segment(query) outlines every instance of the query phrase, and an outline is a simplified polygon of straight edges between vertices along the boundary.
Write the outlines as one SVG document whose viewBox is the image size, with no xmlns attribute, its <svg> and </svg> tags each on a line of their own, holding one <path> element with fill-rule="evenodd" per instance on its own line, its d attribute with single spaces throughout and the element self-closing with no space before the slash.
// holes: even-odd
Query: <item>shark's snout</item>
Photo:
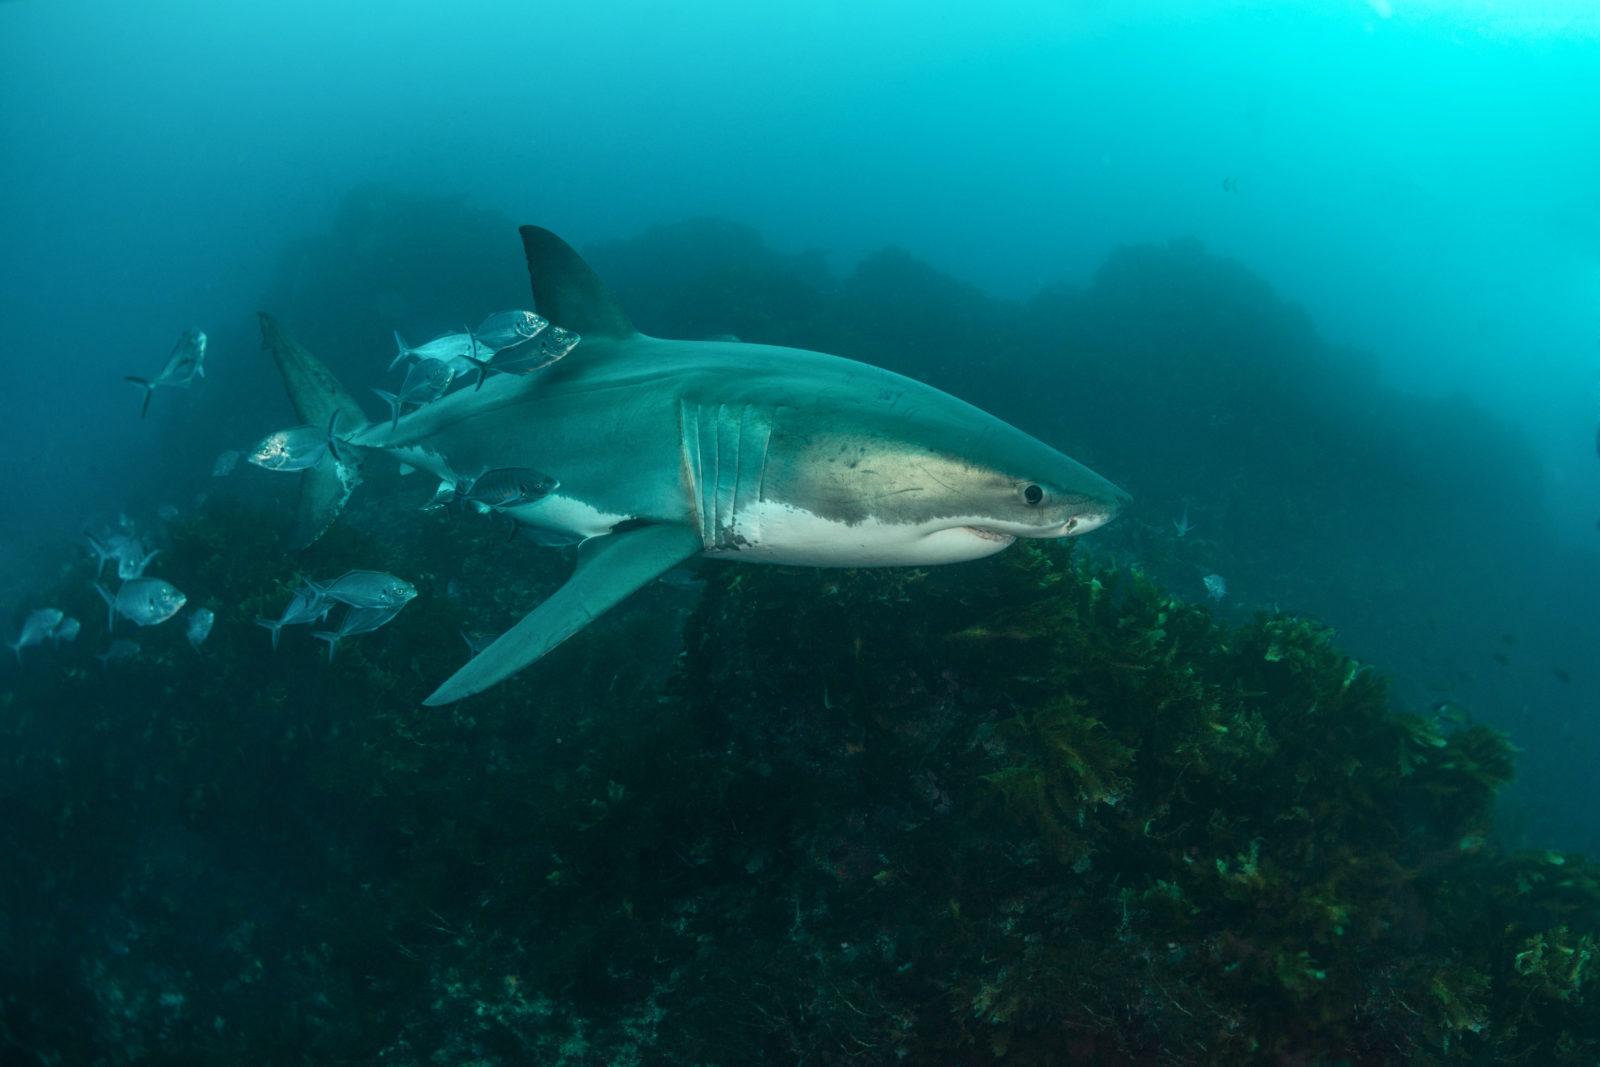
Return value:
<svg viewBox="0 0 1600 1067">
<path fill-rule="evenodd" d="M 1131 501 L 1131 496 L 1119 488 L 1100 478 L 1100 484 L 1093 493 L 1079 495 L 1069 500 L 1065 518 L 1058 527 L 1042 535 L 1048 537 L 1062 537 L 1079 536 L 1093 531 L 1114 520 Z"/>
<path fill-rule="evenodd" d="M 1099 528 L 1115 518 L 1118 510 L 1115 506 L 1088 511 L 1068 519 L 1061 528 L 1059 536 L 1079 536 Z"/>
</svg>

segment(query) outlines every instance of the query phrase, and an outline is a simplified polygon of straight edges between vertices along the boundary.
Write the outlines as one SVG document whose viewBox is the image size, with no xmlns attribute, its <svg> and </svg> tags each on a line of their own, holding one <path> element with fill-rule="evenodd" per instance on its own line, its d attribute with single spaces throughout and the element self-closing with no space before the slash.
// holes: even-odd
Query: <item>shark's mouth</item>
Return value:
<svg viewBox="0 0 1600 1067">
<path fill-rule="evenodd" d="M 1012 543 L 1019 537 L 1050 539 L 1079 536 L 1105 524 L 1111 517 L 1110 512 L 1086 512 L 1068 518 L 1056 525 L 1024 528 L 1013 533 L 982 526 L 968 524 L 949 529 L 959 529 L 977 538 L 1003 547 Z"/>
<path fill-rule="evenodd" d="M 1003 547 L 1015 541 L 1015 535 L 969 525 L 962 528 L 981 539 L 997 543 Z"/>
</svg>

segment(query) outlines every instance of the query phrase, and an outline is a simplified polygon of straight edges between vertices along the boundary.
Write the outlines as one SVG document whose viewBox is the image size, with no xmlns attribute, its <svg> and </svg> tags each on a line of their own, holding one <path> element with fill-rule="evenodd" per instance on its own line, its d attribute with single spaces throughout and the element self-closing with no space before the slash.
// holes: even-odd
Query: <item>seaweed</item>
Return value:
<svg viewBox="0 0 1600 1067">
<path fill-rule="evenodd" d="M 22 671 L 0 704 L 9 765 L 0 845 L 14 859 L 0 972 L 0 1040 L 45 1059 L 354 1060 L 457 1062 L 1055 1061 L 1592 1062 L 1600 1047 L 1593 997 L 1600 873 L 1579 855 L 1503 852 L 1491 819 L 1514 754 L 1505 736 L 1461 716 L 1397 710 L 1380 673 L 1345 656 L 1322 624 L 1278 613 L 1230 626 L 1133 571 L 1036 544 L 960 568 L 850 572 L 702 565 L 703 591 L 660 583 L 508 685 L 444 712 L 418 701 L 465 653 L 440 635 L 535 600 L 560 579 L 561 558 L 502 546 L 489 530 L 465 557 L 436 519 L 387 517 L 386 537 L 364 535 L 361 511 L 303 560 L 285 560 L 272 517 L 218 501 L 174 531 L 170 575 L 219 609 L 213 640 L 196 656 L 177 633 L 150 632 L 141 659 L 105 672 L 65 653 L 59 671 Z M 276 656 L 249 619 L 279 603 L 298 570 L 331 570 L 356 559 L 410 576 L 424 593 L 390 628 L 352 643 L 334 664 L 288 634 Z M 481 561 L 465 578 L 500 606 L 471 608 L 442 594 L 447 558 Z"/>
</svg>

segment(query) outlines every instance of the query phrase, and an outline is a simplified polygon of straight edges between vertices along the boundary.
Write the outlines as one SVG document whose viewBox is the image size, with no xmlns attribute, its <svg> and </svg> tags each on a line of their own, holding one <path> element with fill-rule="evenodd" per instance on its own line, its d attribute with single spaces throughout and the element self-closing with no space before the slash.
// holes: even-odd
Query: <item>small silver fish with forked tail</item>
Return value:
<svg viewBox="0 0 1600 1067">
<path fill-rule="evenodd" d="M 395 617 L 408 601 L 402 601 L 392 606 L 376 607 L 347 607 L 339 625 L 335 631 L 312 631 L 312 637 L 327 642 L 329 663 L 333 661 L 338 643 L 343 638 L 377 630 Z"/>
<path fill-rule="evenodd" d="M 417 589 L 407 581 L 386 573 L 354 569 L 329 582 L 319 583 L 307 580 L 306 585 L 320 597 L 346 604 L 354 608 L 396 608 L 403 605 L 417 595 Z"/>
<path fill-rule="evenodd" d="M 124 582 L 114 595 L 101 584 L 95 583 L 95 589 L 108 605 L 108 631 L 114 628 L 115 616 L 121 615 L 141 626 L 157 625 L 171 619 L 185 604 L 188 597 L 169 582 L 159 578 L 141 577 Z"/>
<path fill-rule="evenodd" d="M 155 388 L 160 387 L 188 388 L 195 377 L 204 377 L 204 359 L 208 340 L 204 332 L 192 328 L 185 331 L 180 337 L 162 370 L 153 380 L 135 376 L 125 376 L 126 380 L 141 387 L 145 391 L 141 409 L 141 419 L 146 415 Z"/>
<path fill-rule="evenodd" d="M 41 608 L 30 612 L 24 621 L 16 640 L 7 643 L 21 663 L 21 649 L 40 644 L 51 636 L 64 619 L 64 613 L 58 608 Z"/>
<path fill-rule="evenodd" d="M 325 618 L 331 608 L 332 603 L 308 586 L 302 585 L 287 604 L 277 620 L 258 617 L 255 623 L 270 631 L 273 651 L 278 649 L 281 630 L 288 625 L 308 624 L 318 622 Z"/>
<path fill-rule="evenodd" d="M 281 430 L 268 435 L 257 444 L 248 457 L 250 463 L 266 469 L 278 471 L 296 471 L 314 468 L 329 456 L 338 461 L 340 456 L 335 435 L 340 414 L 336 409 L 330 418 L 329 425 L 324 429 L 303 425 Z"/>
</svg>

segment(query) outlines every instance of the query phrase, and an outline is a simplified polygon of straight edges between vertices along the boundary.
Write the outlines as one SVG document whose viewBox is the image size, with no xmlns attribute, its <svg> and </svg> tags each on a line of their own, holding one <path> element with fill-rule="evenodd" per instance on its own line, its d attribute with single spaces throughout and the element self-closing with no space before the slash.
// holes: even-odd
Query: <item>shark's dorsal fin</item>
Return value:
<svg viewBox="0 0 1600 1067">
<path fill-rule="evenodd" d="M 520 230 L 527 260 L 536 311 L 556 325 L 588 337 L 629 337 L 637 332 L 612 294 L 570 245 L 548 230 L 533 226 L 522 226 Z"/>
</svg>

